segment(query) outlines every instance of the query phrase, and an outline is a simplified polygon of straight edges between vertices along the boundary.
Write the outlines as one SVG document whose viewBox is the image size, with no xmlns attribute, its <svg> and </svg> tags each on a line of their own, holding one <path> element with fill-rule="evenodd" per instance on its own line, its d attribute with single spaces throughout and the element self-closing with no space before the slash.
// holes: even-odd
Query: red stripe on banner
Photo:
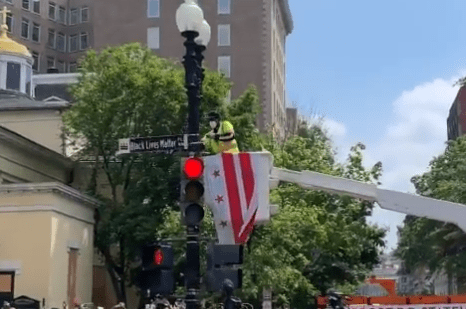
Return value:
<svg viewBox="0 0 466 309">
<path fill-rule="evenodd" d="M 240 153 L 239 155 L 241 166 L 243 184 L 245 192 L 246 198 L 246 204 L 247 209 L 249 209 L 251 202 L 252 197 L 255 187 L 254 173 L 251 164 L 251 157 L 249 153 Z"/>
<path fill-rule="evenodd" d="M 254 227 L 255 221 L 255 219 L 257 211 L 256 211 L 249 222 L 248 222 L 246 227 L 245 228 L 244 232 L 240 235 L 239 239 L 239 243 L 243 244 L 247 242 L 248 238 L 252 231 Z"/>
<path fill-rule="evenodd" d="M 225 174 L 225 180 L 227 187 L 229 204 L 230 214 L 232 221 L 232 225 L 235 238 L 235 243 L 238 243 L 238 239 L 243 223 L 239 193 L 237 182 L 237 177 L 234 164 L 233 158 L 233 154 L 223 153 L 222 156 L 223 166 Z"/>
</svg>

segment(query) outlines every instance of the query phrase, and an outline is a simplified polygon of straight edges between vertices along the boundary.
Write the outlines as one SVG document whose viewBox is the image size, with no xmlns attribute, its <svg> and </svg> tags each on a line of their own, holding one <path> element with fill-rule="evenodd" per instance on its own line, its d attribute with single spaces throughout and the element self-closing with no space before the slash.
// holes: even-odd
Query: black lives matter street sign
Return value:
<svg viewBox="0 0 466 309">
<path fill-rule="evenodd" d="M 172 135 L 168 136 L 148 137 L 138 137 L 122 139 L 119 140 L 119 148 L 117 155 L 127 154 L 142 153 L 165 154 L 172 154 L 177 151 L 189 150 L 189 145 L 193 145 L 192 141 L 196 135 L 190 134 L 191 135 L 186 134 L 182 135 Z"/>
</svg>

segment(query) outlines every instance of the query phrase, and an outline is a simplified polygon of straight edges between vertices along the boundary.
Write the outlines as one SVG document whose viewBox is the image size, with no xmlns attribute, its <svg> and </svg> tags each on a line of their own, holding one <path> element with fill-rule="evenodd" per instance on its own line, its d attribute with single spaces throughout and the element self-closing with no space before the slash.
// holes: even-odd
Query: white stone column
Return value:
<svg viewBox="0 0 466 309">
<path fill-rule="evenodd" d="M 26 65 L 24 63 L 20 63 L 21 68 L 20 71 L 20 92 L 25 93 L 26 91 Z"/>
<path fill-rule="evenodd" d="M 6 89 L 7 75 L 7 62 L 2 60 L 1 62 L 0 60 L 0 89 Z"/>
</svg>

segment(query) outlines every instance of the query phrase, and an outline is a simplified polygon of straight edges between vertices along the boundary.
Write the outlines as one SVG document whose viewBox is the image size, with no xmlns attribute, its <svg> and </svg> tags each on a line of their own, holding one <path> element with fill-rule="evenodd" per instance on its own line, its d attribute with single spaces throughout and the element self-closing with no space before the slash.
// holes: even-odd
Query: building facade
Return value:
<svg viewBox="0 0 466 309">
<path fill-rule="evenodd" d="M 450 109 L 449 115 L 447 121 L 447 128 L 448 140 L 453 140 L 462 135 L 463 135 L 466 129 L 466 87 L 464 86 L 459 89 L 459 90 L 457 95 Z"/>
<path fill-rule="evenodd" d="M 89 303 L 92 299 L 93 260 L 94 256 L 94 212 L 100 202 L 71 187 L 74 177 L 75 162 L 64 156 L 61 133 L 61 112 L 70 105 L 62 100 L 54 101 L 41 101 L 33 99 L 32 72 L 33 57 L 26 47 L 8 37 L 6 24 L 1 24 L 0 31 L 0 142 L 0 248 L 0 304 L 4 301 L 13 302 L 13 307 L 20 307 L 20 302 L 29 302 L 32 308 L 62 308 L 72 306 L 75 301 Z"/>
<path fill-rule="evenodd" d="M 34 59 L 33 68 L 36 73 L 44 73 L 51 67 L 57 68 L 60 73 L 74 72 L 79 64 L 79 60 L 89 48 L 100 50 L 108 46 L 115 46 L 132 42 L 138 42 L 150 48 L 159 55 L 179 63 L 184 55 L 183 38 L 178 31 L 175 20 L 176 10 L 184 0 L 140 0 L 136 1 L 118 0 L 2 0 L 10 11 L 7 19 L 10 35 L 28 47 Z M 293 26 L 292 17 L 287 0 L 198 0 L 212 31 L 211 41 L 205 53 L 205 67 L 223 72 L 234 84 L 229 98 L 238 98 L 251 83 L 257 87 L 261 99 L 263 112 L 257 120 L 258 127 L 263 131 L 270 127 L 277 137 L 284 137 L 286 129 L 286 89 L 285 76 L 286 68 L 285 53 L 286 37 L 292 32 Z"/>
<path fill-rule="evenodd" d="M 48 68 L 56 67 L 60 72 L 73 72 L 77 70 L 78 60 L 93 44 L 93 32 L 91 0 L 56 0 L 52 1 L 40 0 L 1 0 L 9 11 L 7 18 L 8 31 L 10 36 L 28 48 L 34 60 L 33 69 L 35 73 L 46 72 Z"/>
<path fill-rule="evenodd" d="M 205 67 L 223 72 L 234 84 L 230 95 L 233 99 L 239 97 L 251 83 L 257 86 L 262 103 L 263 113 L 257 120 L 258 127 L 263 130 L 270 125 L 278 136 L 284 136 L 286 119 L 285 50 L 286 37 L 293 29 L 292 18 L 287 0 L 250 0 L 246 1 L 230 0 L 197 0 L 204 13 L 204 17 L 211 26 L 211 40 L 205 53 Z M 180 34 L 175 21 L 176 10 L 184 0 L 147 0 L 137 1 L 115 0 L 101 0 L 94 3 L 94 14 L 100 17 L 94 20 L 94 47 L 98 50 L 107 47 L 132 42 L 139 42 L 145 44 L 160 56 L 180 62 L 185 52 L 183 45 L 184 39 Z"/>
</svg>

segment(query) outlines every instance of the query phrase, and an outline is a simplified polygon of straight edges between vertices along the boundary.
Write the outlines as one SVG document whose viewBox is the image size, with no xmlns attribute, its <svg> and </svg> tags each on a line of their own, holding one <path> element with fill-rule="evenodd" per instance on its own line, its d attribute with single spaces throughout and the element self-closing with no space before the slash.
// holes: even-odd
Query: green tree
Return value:
<svg viewBox="0 0 466 309">
<path fill-rule="evenodd" d="M 328 288 L 335 287 L 347 289 L 361 281 L 378 261 L 379 250 L 384 246 L 383 238 L 386 231 L 366 223 L 366 216 L 372 212 L 372 204 L 345 196 L 336 196 L 319 191 L 305 190 L 293 184 L 282 184 L 271 193 L 271 201 L 279 205 L 279 214 L 274 217 L 269 224 L 256 228 L 249 243 L 244 269 L 244 286 L 242 296 L 250 302 L 259 305 L 258 300 L 264 288 L 272 288 L 279 304 L 288 303 L 297 308 L 303 308 L 311 304 L 313 295 L 325 293 Z M 266 147 L 274 156 L 274 166 L 295 170 L 309 170 L 331 175 L 367 182 L 376 182 L 381 173 L 381 163 L 366 171 L 362 164 L 362 151 L 365 145 L 359 144 L 354 147 L 345 165 L 336 164 L 329 140 L 320 126 L 306 127 L 301 129 L 300 136 L 289 139 L 282 145 L 274 143 Z"/>
<path fill-rule="evenodd" d="M 75 102 L 69 111 L 63 117 L 66 133 L 71 140 L 80 142 L 80 149 L 76 156 L 80 161 L 92 161 L 92 175 L 87 189 L 88 193 L 99 197 L 106 202 L 97 212 L 95 245 L 103 255 L 119 300 L 126 301 L 125 286 L 132 281 L 134 260 L 139 246 L 144 242 L 153 241 L 158 230 L 170 209 L 176 209 L 176 201 L 178 194 L 176 187 L 179 182 L 179 159 L 175 156 L 165 156 L 135 155 L 118 158 L 114 155 L 118 146 L 118 139 L 128 137 L 180 134 L 185 123 L 187 110 L 187 98 L 184 86 L 184 70 L 168 61 L 156 56 L 148 48 L 143 48 L 138 44 L 130 44 L 119 47 L 108 48 L 99 53 L 91 50 L 81 64 L 80 74 L 77 84 L 70 88 Z M 203 87 L 203 96 L 201 113 L 206 110 L 225 110 L 225 97 L 231 86 L 222 76 L 215 72 L 206 71 Z M 97 184 L 108 183 L 109 193 Z M 206 131 L 206 123 L 202 128 Z"/>
<path fill-rule="evenodd" d="M 412 216 L 406 216 L 403 227 L 399 228 L 400 234 L 400 240 L 395 254 L 402 258 L 408 271 L 413 271 L 418 267 L 427 267 L 433 272 L 444 268 L 450 276 L 454 274 L 463 282 L 466 278 L 466 252 L 459 253 L 457 249 L 466 245 L 466 234 L 455 225 L 424 218 L 419 218 Z M 411 181 L 414 185 L 418 194 L 424 196 L 459 203 L 466 204 L 466 162 L 464 155 L 466 148 L 466 137 L 463 136 L 448 142 L 444 153 L 435 158 L 430 162 L 428 171 L 423 174 L 412 177 Z"/>
<path fill-rule="evenodd" d="M 366 276 L 375 264 L 380 250 L 383 245 L 384 230 L 366 223 L 366 216 L 371 213 L 373 205 L 347 197 L 336 196 L 319 191 L 305 190 L 293 184 L 282 184 L 271 193 L 272 202 L 279 205 L 279 214 L 273 217 L 268 224 L 256 227 L 246 247 L 243 268 L 243 289 L 238 293 L 244 301 L 259 307 L 263 288 L 272 288 L 278 304 L 288 303 L 297 308 L 304 308 L 313 302 L 312 297 L 317 294 L 325 293 L 327 289 L 334 286 L 345 291 L 349 291 Z M 359 144 L 354 147 L 345 165 L 339 165 L 335 161 L 329 140 L 320 126 L 303 129 L 306 137 L 293 137 L 282 145 L 265 136 L 252 137 L 244 143 L 266 148 L 274 155 L 274 166 L 297 170 L 312 170 L 341 177 L 370 182 L 376 182 L 382 172 L 380 163 L 368 170 L 362 165 L 363 145 Z M 215 233 L 211 215 L 208 210 L 202 226 L 203 237 L 213 237 Z M 164 235 L 182 235 L 178 220 L 176 225 L 168 224 Z M 219 301 L 218 295 L 206 294 L 202 296 L 211 303 Z M 180 216 L 174 210 L 167 217 Z M 205 261 L 205 246 L 201 256 Z"/>
</svg>

